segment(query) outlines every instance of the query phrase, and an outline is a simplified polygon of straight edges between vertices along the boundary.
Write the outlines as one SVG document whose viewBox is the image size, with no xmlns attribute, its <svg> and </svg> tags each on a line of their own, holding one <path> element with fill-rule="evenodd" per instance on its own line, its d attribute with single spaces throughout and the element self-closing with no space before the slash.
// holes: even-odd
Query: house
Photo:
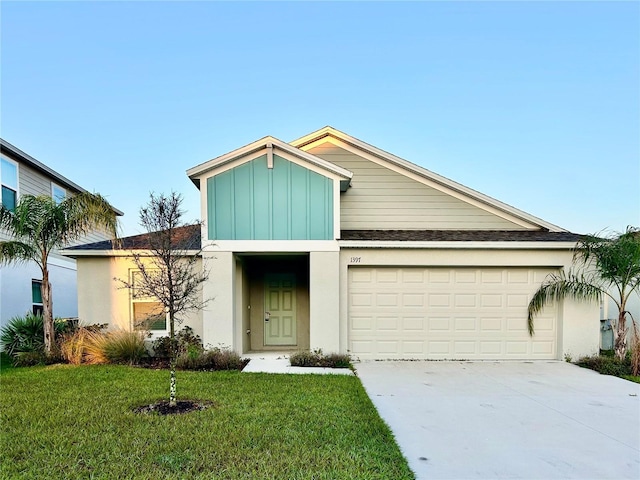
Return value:
<svg viewBox="0 0 640 480">
<path fill-rule="evenodd" d="M 0 182 L 2 190 L 0 204 L 10 209 L 14 208 L 20 196 L 25 194 L 50 196 L 59 202 L 69 196 L 86 190 L 21 150 L 0 138 Z M 39 267 L 33 262 L 24 264 L 0 266 L 0 327 L 6 324 L 12 317 L 25 315 L 26 312 L 42 313 L 42 301 L 40 290 L 42 275 Z M 58 317 L 76 317 L 78 302 L 76 291 L 76 261 L 57 252 L 50 254 L 49 267 L 54 309 L 54 315 Z M 94 232 L 79 243 L 93 242 L 107 238 L 102 232 Z M 7 233 L 0 230 L 0 240 L 6 240 L 10 238 Z M 116 211 L 118 215 L 122 215 L 121 211 Z"/>
<path fill-rule="evenodd" d="M 572 250 L 579 236 L 434 173 L 328 126 L 289 143 L 268 136 L 189 169 L 186 173 L 200 192 L 203 227 L 189 232 L 202 247 L 202 266 L 211 273 L 203 288 L 202 297 L 212 300 L 205 310 L 184 320 L 211 346 L 226 345 L 239 352 L 320 348 L 327 352 L 347 352 L 360 359 L 562 359 L 564 354 L 579 355 L 597 352 L 599 339 L 599 306 L 568 301 L 548 307 L 535 321 L 536 335 L 527 334 L 527 303 L 546 275 L 571 265 Z M 126 248 L 145 249 L 144 235 L 127 238 L 120 249 L 113 250 L 109 242 L 77 247 L 65 253 L 78 260 L 80 318 L 129 329 L 150 310 L 154 299 L 135 300 L 113 282 L 113 278 L 132 278 L 136 271 Z M 161 321 L 156 327 L 161 335 L 167 325 Z"/>
</svg>

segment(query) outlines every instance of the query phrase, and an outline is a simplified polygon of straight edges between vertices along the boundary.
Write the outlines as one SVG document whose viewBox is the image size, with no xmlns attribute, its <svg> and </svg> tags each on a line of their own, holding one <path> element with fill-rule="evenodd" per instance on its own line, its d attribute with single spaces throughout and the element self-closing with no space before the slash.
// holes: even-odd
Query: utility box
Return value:
<svg viewBox="0 0 640 480">
<path fill-rule="evenodd" d="M 612 319 L 601 319 L 601 325 L 600 329 L 601 333 L 600 344 L 600 350 L 613 350 L 614 346 L 614 340 L 612 326 Z"/>
</svg>

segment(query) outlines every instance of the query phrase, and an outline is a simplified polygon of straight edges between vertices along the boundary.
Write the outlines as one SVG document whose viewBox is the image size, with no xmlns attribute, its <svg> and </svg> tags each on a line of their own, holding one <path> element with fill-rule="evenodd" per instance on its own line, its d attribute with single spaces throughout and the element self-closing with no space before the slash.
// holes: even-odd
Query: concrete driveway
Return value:
<svg viewBox="0 0 640 480">
<path fill-rule="evenodd" d="M 395 361 L 391 362 L 364 362 L 356 364 L 357 372 L 379 413 L 391 428 L 417 479 L 568 479 L 640 479 L 640 385 L 617 378 L 604 375 L 563 362 L 460 362 Z"/>
</svg>

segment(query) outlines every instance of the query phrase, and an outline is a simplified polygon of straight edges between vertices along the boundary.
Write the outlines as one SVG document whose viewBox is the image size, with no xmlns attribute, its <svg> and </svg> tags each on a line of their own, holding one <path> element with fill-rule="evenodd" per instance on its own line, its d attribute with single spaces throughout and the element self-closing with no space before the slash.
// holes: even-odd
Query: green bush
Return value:
<svg viewBox="0 0 640 480">
<path fill-rule="evenodd" d="M 349 354 L 337 354 L 339 353 L 324 354 L 320 348 L 313 351 L 301 351 L 291 354 L 289 359 L 292 366 L 309 367 L 342 368 L 352 368 L 351 360 Z"/>
<path fill-rule="evenodd" d="M 351 360 L 350 356 L 346 354 L 330 353 L 332 354 L 327 354 L 324 358 L 325 365 L 331 368 L 352 368 Z"/>
<path fill-rule="evenodd" d="M 618 376 L 620 377 L 631 374 L 631 364 L 629 354 L 623 361 L 614 356 L 594 355 L 593 356 L 581 357 L 576 363 L 577 365 L 594 370 L 602 374 Z"/>
<path fill-rule="evenodd" d="M 44 353 L 44 324 L 42 316 L 30 313 L 21 317 L 14 317 L 4 326 L 0 332 L 0 345 L 5 352 L 15 358 L 19 353 L 36 352 Z M 56 338 L 68 331 L 71 327 L 63 320 L 57 318 L 54 322 L 54 329 Z"/>
<path fill-rule="evenodd" d="M 3 351 L 1 351 L 0 354 L 0 370 L 6 369 L 7 368 L 11 368 L 13 365 L 13 358 Z"/>
<path fill-rule="evenodd" d="M 46 361 L 46 356 L 44 352 L 40 351 L 23 351 L 17 353 L 13 358 L 13 365 L 19 367 L 23 367 L 40 365 L 44 365 Z"/>
<path fill-rule="evenodd" d="M 109 363 L 114 363 L 134 365 L 139 364 L 142 359 L 148 355 L 145 345 L 145 339 L 147 335 L 145 332 L 136 331 L 132 332 L 124 331 L 113 331 L 104 334 L 106 338 L 102 346 L 104 352 L 104 356 L 108 359 Z"/>
<path fill-rule="evenodd" d="M 177 343 L 177 352 L 178 356 L 184 355 L 188 351 L 193 351 L 198 350 L 199 353 L 204 350 L 200 337 L 196 335 L 191 327 L 185 326 L 175 334 L 175 340 Z M 170 356 L 171 349 L 169 336 L 158 337 L 152 344 L 153 354 L 154 357 L 162 359 L 168 359 Z"/>
<path fill-rule="evenodd" d="M 228 349 L 215 348 L 206 351 L 194 349 L 188 350 L 179 355 L 177 361 L 177 368 L 185 370 L 214 371 L 227 370 L 242 370 L 248 361 L 243 359 L 235 352 Z"/>
</svg>

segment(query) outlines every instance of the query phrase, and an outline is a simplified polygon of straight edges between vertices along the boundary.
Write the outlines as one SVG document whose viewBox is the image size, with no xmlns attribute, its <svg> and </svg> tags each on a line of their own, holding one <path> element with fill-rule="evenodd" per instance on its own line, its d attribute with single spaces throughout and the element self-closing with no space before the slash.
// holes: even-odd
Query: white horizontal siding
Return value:
<svg viewBox="0 0 640 480">
<path fill-rule="evenodd" d="M 326 142 L 308 152 L 353 172 L 351 187 L 341 195 L 341 230 L 360 229 L 387 230 L 394 229 L 459 229 L 482 230 L 521 230 L 523 227 L 484 210 L 359 156 Z"/>
</svg>

